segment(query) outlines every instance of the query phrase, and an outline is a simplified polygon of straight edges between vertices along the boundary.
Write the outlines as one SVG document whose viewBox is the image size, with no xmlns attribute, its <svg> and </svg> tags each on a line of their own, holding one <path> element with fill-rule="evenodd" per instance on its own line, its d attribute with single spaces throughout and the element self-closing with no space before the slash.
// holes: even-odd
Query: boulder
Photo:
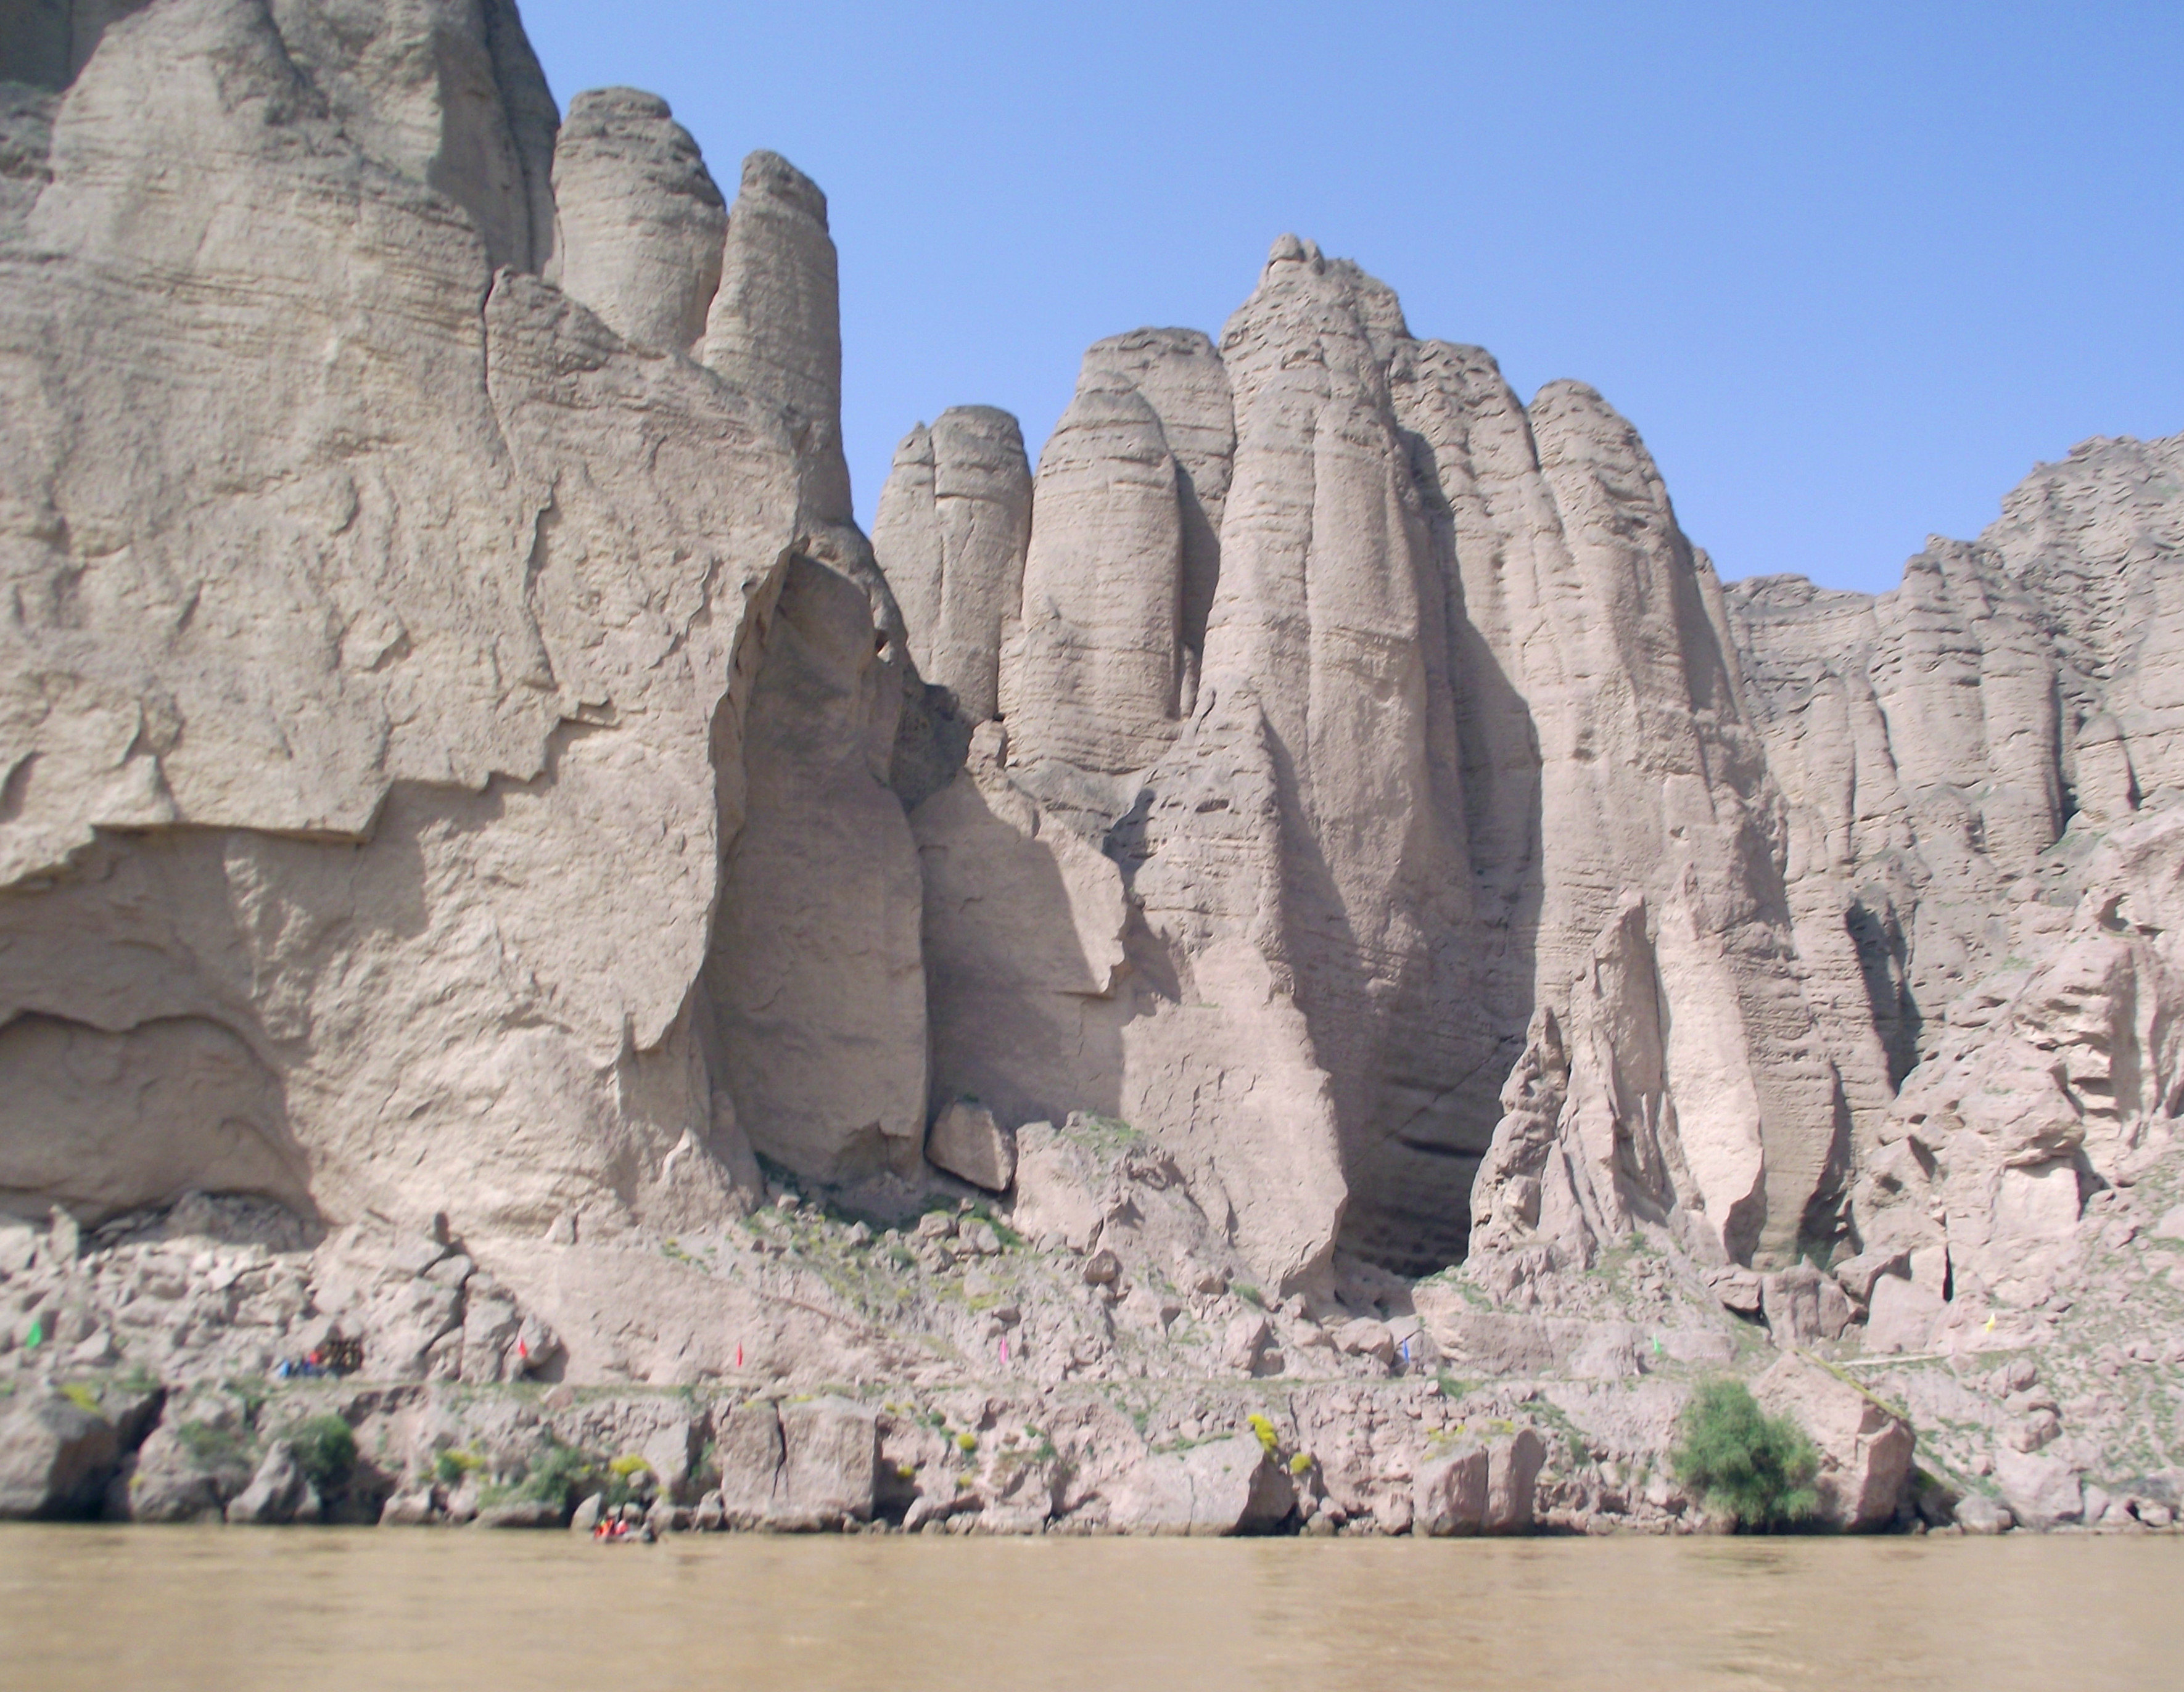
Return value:
<svg viewBox="0 0 2184 1692">
<path fill-rule="evenodd" d="M 1809 1345 L 1821 1340 L 1839 1339 L 1851 1321 L 1852 1312 L 1847 1296 L 1840 1283 L 1810 1263 L 1802 1261 L 1786 1270 L 1762 1277 L 1762 1310 L 1769 1329 L 1780 1345 Z"/>
<path fill-rule="evenodd" d="M 1112 1496 L 1110 1525 L 1132 1533 L 1222 1536 L 1271 1532 L 1286 1520 L 1295 1503 L 1292 1478 L 1255 1434 L 1246 1433 L 1178 1452 L 1145 1457 L 1129 1470 Z"/>
<path fill-rule="evenodd" d="M 716 1460 L 721 1473 L 720 1494 L 726 1526 L 749 1529 L 763 1522 L 772 1508 L 777 1482 L 782 1468 L 783 1444 L 781 1420 L 776 1405 L 769 1400 L 757 1400 L 738 1405 L 716 1421 Z"/>
<path fill-rule="evenodd" d="M 1970 1494 L 1958 1501 L 1953 1510 L 1953 1520 L 1968 1535 L 1992 1536 L 2010 1531 L 2015 1525 L 2015 1518 L 2010 1509 L 1994 1500 L 1982 1494 Z"/>
<path fill-rule="evenodd" d="M 434 1518 L 435 1508 L 432 1489 L 426 1487 L 406 1491 L 399 1491 L 389 1496 L 380 1514 L 379 1525 L 385 1527 L 421 1527 L 429 1525 Z"/>
<path fill-rule="evenodd" d="M 19 1396 L 0 1412 L 0 1519 L 47 1519 L 98 1517 L 122 1451 L 111 1422 L 56 1391 L 34 1390 Z"/>
<path fill-rule="evenodd" d="M 2020 1451 L 2005 1445 L 1995 1452 L 1995 1478 L 1998 1492 L 2019 1525 L 2037 1531 L 2079 1522 L 2083 1517 L 2085 1500 L 2081 1471 L 2062 1455 L 2048 1451 Z"/>
<path fill-rule="evenodd" d="M 1418 1467 L 1412 1483 L 1413 1532 L 1436 1537 L 1479 1533 L 1485 1528 L 1489 1508 L 1490 1457 L 1485 1449 L 1472 1446 L 1446 1455 L 1430 1458 Z"/>
<path fill-rule="evenodd" d="M 287 1440 L 274 1440 L 266 1451 L 248 1487 L 226 1506 L 226 1518 L 230 1524 L 283 1525 L 319 1516 L 319 1500 L 291 1445 Z"/>
<path fill-rule="evenodd" d="M 1813 1439 L 1820 1461 L 1815 1483 L 1821 1521 L 1848 1531 L 1865 1531 L 1886 1527 L 1898 1516 L 1911 1473 L 1914 1436 L 1908 1424 L 1870 1394 L 1798 1353 L 1784 1355 L 1752 1384 L 1754 1397 L 1769 1412 L 1791 1418 Z"/>
<path fill-rule="evenodd" d="M 189 1418 L 171 1416 L 152 1432 L 139 1450 L 125 1500 L 129 1519 L 142 1522 L 220 1521 L 226 1505 L 250 1483 L 254 1471 L 245 1444 L 233 1432 Z"/>
<path fill-rule="evenodd" d="M 1099 1235 L 1106 1216 L 1100 1169 L 1089 1150 L 1074 1138 L 1047 1122 L 1026 1122 L 1017 1131 L 1016 1199 L 1011 1219 L 1017 1230 L 1030 1237 L 1048 1236 L 1079 1252 L 1089 1250 Z"/>
<path fill-rule="evenodd" d="M 1903 1276 L 1885 1272 L 1872 1283 L 1864 1348 L 1870 1353 L 1917 1353 L 1925 1351 L 1931 1343 L 1933 1333 L 1947 1307 L 1939 1294 Z"/>
<path fill-rule="evenodd" d="M 1524 1428 L 1513 1435 L 1496 1439 L 1487 1449 L 1487 1479 L 1484 1529 L 1491 1533 L 1519 1533 L 1529 1531 L 1534 1522 L 1537 1479 L 1546 1457 L 1546 1442 L 1534 1428 Z"/>
<path fill-rule="evenodd" d="M 1839 1284 L 1856 1300 L 1864 1305 L 1871 1301 L 1875 1283 L 1882 1277 L 1901 1271 L 1908 1275 L 1909 1248 L 1897 1244 L 1874 1247 L 1836 1266 L 1833 1272 Z"/>
<path fill-rule="evenodd" d="M 1265 1316 L 1249 1312 L 1234 1318 L 1229 1324 L 1223 1339 L 1223 1360 L 1228 1367 L 1248 1374 L 1256 1374 L 1272 1341 L 1272 1331 Z"/>
<path fill-rule="evenodd" d="M 987 1107 L 974 1099 L 959 1099 L 948 1105 L 937 1116 L 928 1133 L 924 1155 L 932 1165 L 984 1190 L 999 1194 L 1006 1190 L 1015 1177 L 1017 1152 L 1014 1138 Z"/>
<path fill-rule="evenodd" d="M 769 1525 L 800 1531 L 839 1528 L 849 1522 L 869 1521 L 873 1514 L 878 1464 L 878 1436 L 876 1414 L 871 1408 L 838 1396 L 784 1403 L 780 1412 L 783 1459 L 768 1519 Z"/>
<path fill-rule="evenodd" d="M 1370 1318 L 1357 1318 L 1339 1324 L 1331 1333 L 1336 1347 L 1345 1354 L 1370 1356 L 1384 1364 L 1392 1364 L 1396 1355 L 1396 1343 L 1387 1324 Z"/>
</svg>

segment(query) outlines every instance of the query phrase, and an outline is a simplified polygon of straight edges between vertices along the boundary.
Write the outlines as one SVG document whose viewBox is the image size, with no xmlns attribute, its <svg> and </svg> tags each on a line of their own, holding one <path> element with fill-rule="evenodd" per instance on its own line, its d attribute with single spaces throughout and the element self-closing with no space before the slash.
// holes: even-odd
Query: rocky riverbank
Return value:
<svg viewBox="0 0 2184 1692">
<path fill-rule="evenodd" d="M 674 1530 L 1252 1533 L 1692 1533 L 1710 1524 L 1668 1470 L 1679 1412 L 1696 1382 L 1729 1374 L 1804 1428 L 1821 1452 L 1822 1523 L 1851 1530 L 2157 1529 L 2175 1522 L 2180 1476 L 2153 1461 L 2126 1470 L 2106 1454 L 2153 1453 L 2176 1359 L 2130 1356 L 2088 1310 L 2041 1348 L 1949 1356 L 1860 1356 L 1858 1309 L 1841 1280 L 1810 1269 L 1725 1276 L 1642 1236 L 1564 1287 L 1565 1311 L 1514 1309 L 1462 1268 L 1414 1283 L 1346 1261 L 1332 1296 L 1276 1300 L 1246 1281 L 1172 1164 L 1119 1123 L 1078 1120 L 1023 1135 L 1009 1201 L 935 1187 L 892 1220 L 788 1193 L 716 1232 L 508 1245 L 538 1284 L 582 1299 L 606 1282 L 656 1307 L 610 1313 L 618 1328 L 644 1333 L 708 1309 L 719 1353 L 632 1371 L 595 1323 L 562 1334 L 549 1313 L 522 1308 L 490 1266 L 496 1248 L 370 1222 L 309 1244 L 296 1218 L 262 1201 L 197 1198 L 84 1233 L 66 1218 L 0 1231 L 0 1515 L 132 1520 L 553 1527 L 612 1511 Z M 2100 1207 L 2087 1275 L 2163 1288 L 2184 1244 L 2144 1223 L 2145 1193 Z M 354 1373 L 315 1374 L 313 1356 L 354 1359 Z"/>
</svg>

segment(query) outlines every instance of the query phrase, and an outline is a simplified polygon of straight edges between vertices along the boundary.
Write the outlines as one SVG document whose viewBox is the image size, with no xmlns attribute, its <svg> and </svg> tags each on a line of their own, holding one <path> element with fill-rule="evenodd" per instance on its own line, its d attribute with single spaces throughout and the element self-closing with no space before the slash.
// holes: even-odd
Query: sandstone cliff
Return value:
<svg viewBox="0 0 2184 1692">
<path fill-rule="evenodd" d="M 2053 1373 L 2169 1365 L 2184 1328 L 2149 1261 L 2178 1172 L 2177 799 L 2183 793 L 2184 442 L 2095 441 L 2033 474 L 1976 543 L 1933 541 L 1887 595 L 1717 576 L 1632 425 L 1574 381 L 1519 399 L 1482 349 L 1416 337 L 1388 287 L 1288 236 L 1222 333 L 1145 328 L 1097 342 L 1035 467 L 1006 413 L 956 406 L 905 437 L 864 536 L 842 447 L 837 260 L 822 190 L 778 155 L 753 153 L 727 195 L 663 101 L 624 88 L 554 103 L 508 1 L 35 0 L 0 19 L 0 1208 L 38 1222 L 0 1261 L 25 1286 L 0 1344 L 19 1368 L 63 1328 L 77 1365 L 210 1376 L 346 1332 L 388 1380 L 961 1381 L 1013 1360 L 1028 1392 L 1072 1381 L 1297 1378 L 1322 1466 L 1281 1520 L 1466 1521 L 1475 1464 L 1372 1439 L 1369 1394 L 1446 1358 L 1480 1377 L 1551 1382 L 1596 1449 L 1549 1473 L 1569 1521 L 1681 1511 L 1618 1489 L 1665 1437 L 1680 1381 L 1777 1345 L 1875 1366 L 1950 1426 L 1992 1428 L 2023 1517 L 2055 1520 L 2085 1476 L 2176 1464 L 2156 1397 L 2086 1390 L 2043 1409 L 1992 1352 L 2038 1349 Z M 1217 1494 L 1250 1522 L 1281 1490 L 1249 1463 L 1146 1450 L 1143 1467 L 1056 1469 L 1038 1507 L 991 1475 L 996 1520 L 1188 1523 Z M 1901 1501 L 1897 1434 L 1793 1358 L 1767 1389 L 1841 1433 L 1843 1520 L 1875 1526 Z M 163 1255 L 229 1213 L 258 1218 L 248 1261 Z M 1975 1489 L 2000 1472 L 1978 1440 L 1921 1452 Z M 2113 1332 L 2091 1312 L 2128 1287 L 2146 1333 Z"/>
</svg>

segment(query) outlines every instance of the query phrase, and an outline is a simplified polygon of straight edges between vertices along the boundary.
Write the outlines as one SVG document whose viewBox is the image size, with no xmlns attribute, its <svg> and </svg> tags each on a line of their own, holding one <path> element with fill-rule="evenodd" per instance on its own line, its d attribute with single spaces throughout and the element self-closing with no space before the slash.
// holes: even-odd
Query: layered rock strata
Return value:
<svg viewBox="0 0 2184 1692">
<path fill-rule="evenodd" d="M 1040 465 L 1016 635 L 1002 658 L 994 765 L 927 821 L 928 877 L 981 883 L 968 788 L 1021 811 L 1017 837 L 1059 834 L 1099 850 L 1122 871 L 1127 921 L 1103 943 L 1117 960 L 1121 1015 L 1089 1005 L 1069 971 L 1024 980 L 1022 936 L 1038 907 L 1022 897 L 1006 941 L 985 912 L 943 899 L 928 916 L 936 985 L 935 1088 L 993 1090 L 992 1060 L 950 1036 L 949 996 L 979 977 L 1014 977 L 1071 1064 L 1019 1063 L 1009 1104 L 1029 1110 L 1092 1095 L 1184 1146 L 1250 1210 L 1290 1209 L 1281 1276 L 1308 1278 L 1336 1239 L 1415 1272 L 1463 1253 L 1472 1179 L 1535 1005 L 1568 1006 L 1594 933 L 1627 893 L 1651 895 L 1668 930 L 1644 990 L 1673 1002 L 1676 1041 L 1643 1105 L 1691 1141 L 1708 1177 L 1655 1194 L 1718 1257 L 1781 1255 L 1835 1228 L 1845 1124 L 1839 1086 L 1802 989 L 1774 834 L 1781 805 L 1738 699 L 1717 580 L 1680 533 L 1644 447 L 1591 390 L 1558 383 L 1524 409 L 1483 353 L 1412 338 L 1392 293 L 1351 265 L 1285 237 L 1219 346 L 1182 331 L 1145 331 L 1096 345 Z M 1237 1046 L 1325 1082 L 1271 1099 L 1139 1080 L 1192 1003 L 1229 1008 L 1190 1044 L 1211 1067 Z M 1268 1144 L 1306 1147 L 1341 1177 L 1316 1211 L 1288 1198 L 1298 1166 Z M 1628 1113 L 1603 1132 L 1656 1132 Z M 1240 980 L 1225 958 L 1264 960 Z M 917 466 L 897 463 L 906 501 Z"/>
<path fill-rule="evenodd" d="M 145 1371 L 191 1400 L 336 1336 L 388 1397 L 343 1400 L 383 1455 L 388 1520 L 560 1519 L 550 1447 L 638 1440 L 665 1477 L 649 1506 L 744 1524 L 1444 1533 L 1696 1520 L 1658 1464 L 1691 1380 L 1746 1372 L 1819 1439 L 1834 1522 L 2159 1525 L 2182 1461 L 2163 1396 L 2184 1339 L 2164 1256 L 2184 1234 L 2176 1016 L 2184 445 L 2099 440 L 2034 473 L 1977 542 L 1933 541 L 1888 595 L 1717 578 L 1632 426 L 1574 381 L 1519 401 L 1483 350 L 1415 337 L 1386 286 L 1286 236 L 1222 335 L 1147 328 L 1097 342 L 1034 471 L 1006 413 L 956 407 L 904 439 L 866 541 L 842 448 L 838 260 L 820 188 L 775 153 L 746 159 L 730 204 L 664 102 L 627 88 L 578 95 L 562 122 L 508 0 L 319 5 L 303 0 L 33 0 L 0 25 L 0 1207 L 40 1226 L 0 1228 L 0 1368 L 30 1393 L 0 1434 L 7 1511 L 290 1518 L 338 1513 L 287 1422 L 212 1400 L 168 1427 Z M 435 1421 L 435 1381 L 486 1389 L 538 1372 L 717 1391 L 703 1426 Z M 914 1384 L 915 1415 L 788 1389 Z M 1922 1420 L 1914 1498 L 1903 1423 L 1845 1380 L 1857 1368 Z M 189 1233 L 241 1207 L 272 1231 L 250 1250 Z M 1547 1402 L 1585 1440 L 1495 1431 Z M 438 1472 L 500 1434 L 488 1484 Z M 688 1484 L 708 1437 L 742 1467 Z M 1430 1370 L 1489 1383 L 1450 1404 Z"/>
</svg>

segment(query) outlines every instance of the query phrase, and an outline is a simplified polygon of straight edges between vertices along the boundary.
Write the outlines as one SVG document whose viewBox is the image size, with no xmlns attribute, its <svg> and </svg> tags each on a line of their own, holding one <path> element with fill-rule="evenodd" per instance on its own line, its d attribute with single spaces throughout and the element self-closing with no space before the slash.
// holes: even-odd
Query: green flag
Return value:
<svg viewBox="0 0 2184 1692">
<path fill-rule="evenodd" d="M 44 1334 L 42 1318 L 34 1319 L 25 1342 L 25 1350 L 35 1350 L 43 1343 Z"/>
</svg>

